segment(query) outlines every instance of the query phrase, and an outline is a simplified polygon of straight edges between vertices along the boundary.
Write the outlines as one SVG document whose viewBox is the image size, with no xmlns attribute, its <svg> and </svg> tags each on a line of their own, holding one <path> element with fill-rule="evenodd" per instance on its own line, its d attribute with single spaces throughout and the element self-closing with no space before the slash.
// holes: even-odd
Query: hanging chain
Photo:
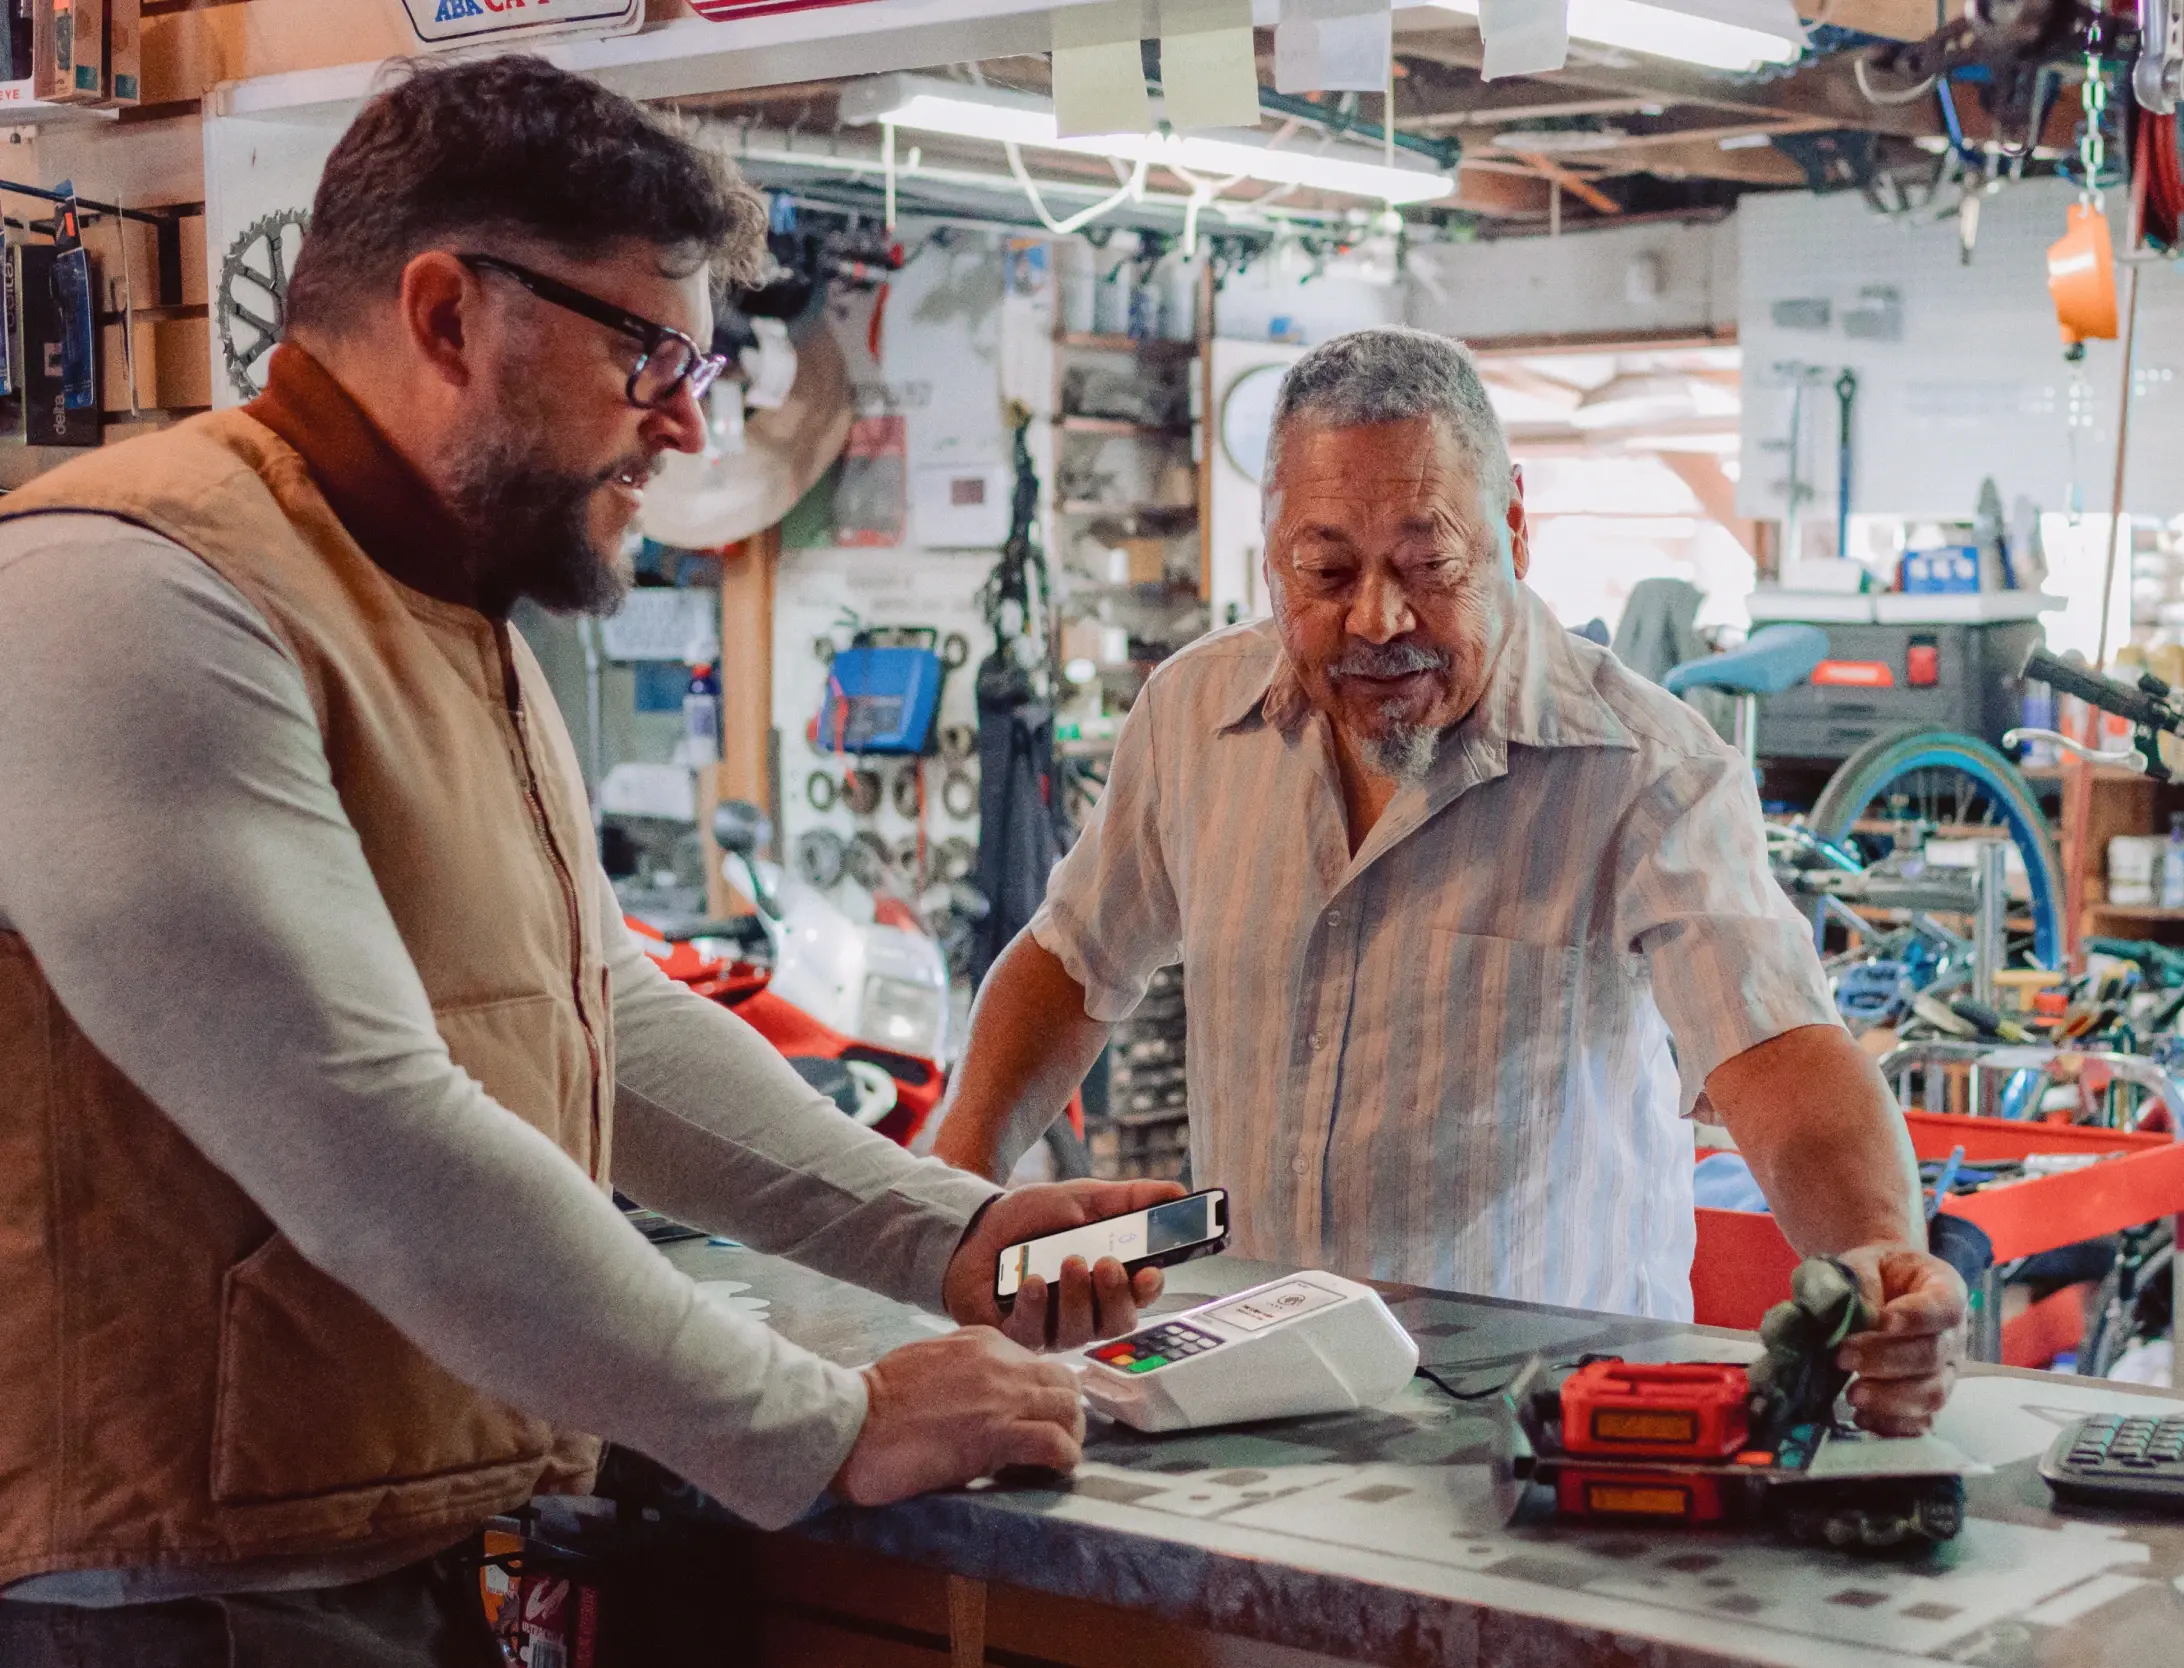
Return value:
<svg viewBox="0 0 2184 1668">
<path fill-rule="evenodd" d="M 2088 203 L 2097 200 L 2100 192 L 2099 179 L 2105 167 L 2106 149 L 2104 128 L 2108 99 L 2105 71 L 2098 56 L 2089 48 L 2086 56 L 2082 97 L 2084 119 L 2080 136 L 2080 159 L 2082 174 L 2082 195 Z"/>
</svg>

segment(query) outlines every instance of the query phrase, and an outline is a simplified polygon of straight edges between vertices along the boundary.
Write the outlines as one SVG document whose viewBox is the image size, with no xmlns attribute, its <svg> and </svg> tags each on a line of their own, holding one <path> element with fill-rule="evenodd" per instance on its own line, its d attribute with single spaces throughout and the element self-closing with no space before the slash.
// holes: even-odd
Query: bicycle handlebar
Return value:
<svg viewBox="0 0 2184 1668">
<path fill-rule="evenodd" d="M 2124 718 L 2136 726 L 2184 734 L 2184 715 L 2168 702 L 2125 683 L 2035 648 L 2023 664 L 2022 675 L 2081 699 L 2102 710 Z"/>
</svg>

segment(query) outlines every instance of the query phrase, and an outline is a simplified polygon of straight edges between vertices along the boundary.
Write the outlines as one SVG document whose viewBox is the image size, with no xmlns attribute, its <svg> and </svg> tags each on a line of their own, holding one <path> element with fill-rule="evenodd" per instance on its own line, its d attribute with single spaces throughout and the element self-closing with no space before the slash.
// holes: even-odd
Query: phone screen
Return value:
<svg viewBox="0 0 2184 1668">
<path fill-rule="evenodd" d="M 1224 1230 L 1225 1192 L 1215 1189 L 1013 1246 L 1001 1252 L 996 1277 L 997 1296 L 1014 1296 L 1026 1278 L 1036 1275 L 1050 1282 L 1057 1280 L 1065 1258 L 1081 1256 L 1089 1266 L 1108 1256 L 1125 1263 L 1217 1238 Z"/>
</svg>

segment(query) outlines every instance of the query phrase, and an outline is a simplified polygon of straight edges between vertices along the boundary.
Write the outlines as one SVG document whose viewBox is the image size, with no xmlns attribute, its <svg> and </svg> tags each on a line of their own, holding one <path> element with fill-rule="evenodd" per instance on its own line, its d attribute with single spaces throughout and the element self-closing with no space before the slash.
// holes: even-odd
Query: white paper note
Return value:
<svg viewBox="0 0 2184 1668">
<path fill-rule="evenodd" d="M 1161 81 L 1166 119 L 1178 131 L 1225 127 L 1256 127 L 1259 120 L 1259 88 L 1253 38 L 1250 0 L 1161 0 Z"/>
<path fill-rule="evenodd" d="M 1504 77 L 1540 74 L 1565 68 L 1568 50 L 1568 0 L 1479 0 L 1479 25 L 1484 48 L 1481 78 L 1490 81 Z"/>
<path fill-rule="evenodd" d="M 1391 14 L 1387 0 L 1284 0 L 1275 36 L 1275 82 L 1278 92 L 1299 95 L 1325 91 L 1384 92 L 1388 82 L 1391 42 Z"/>
<path fill-rule="evenodd" d="M 1122 133 L 1143 134 L 1152 128 L 1151 106 L 1144 78 L 1141 48 L 1142 14 L 1137 0 L 1116 0 L 1112 3 L 1065 7 L 1052 14 L 1052 82 L 1058 136 L 1067 138 Z"/>
</svg>

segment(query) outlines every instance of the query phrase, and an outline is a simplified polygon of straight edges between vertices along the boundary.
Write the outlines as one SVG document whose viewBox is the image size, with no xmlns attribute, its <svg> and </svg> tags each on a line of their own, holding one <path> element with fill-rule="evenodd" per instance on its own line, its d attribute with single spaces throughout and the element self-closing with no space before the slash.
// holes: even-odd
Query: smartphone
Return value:
<svg viewBox="0 0 2184 1668">
<path fill-rule="evenodd" d="M 1228 1239 L 1228 1203 L 1225 1189 L 1212 1188 L 1161 1204 L 1006 1247 L 997 1260 L 995 1297 L 1005 1312 L 1025 1280 L 1035 1275 L 1053 1284 L 1067 1256 L 1081 1256 L 1089 1267 L 1106 1257 L 1116 1258 L 1132 1275 L 1140 1268 L 1170 1266 L 1220 1251 Z"/>
</svg>

